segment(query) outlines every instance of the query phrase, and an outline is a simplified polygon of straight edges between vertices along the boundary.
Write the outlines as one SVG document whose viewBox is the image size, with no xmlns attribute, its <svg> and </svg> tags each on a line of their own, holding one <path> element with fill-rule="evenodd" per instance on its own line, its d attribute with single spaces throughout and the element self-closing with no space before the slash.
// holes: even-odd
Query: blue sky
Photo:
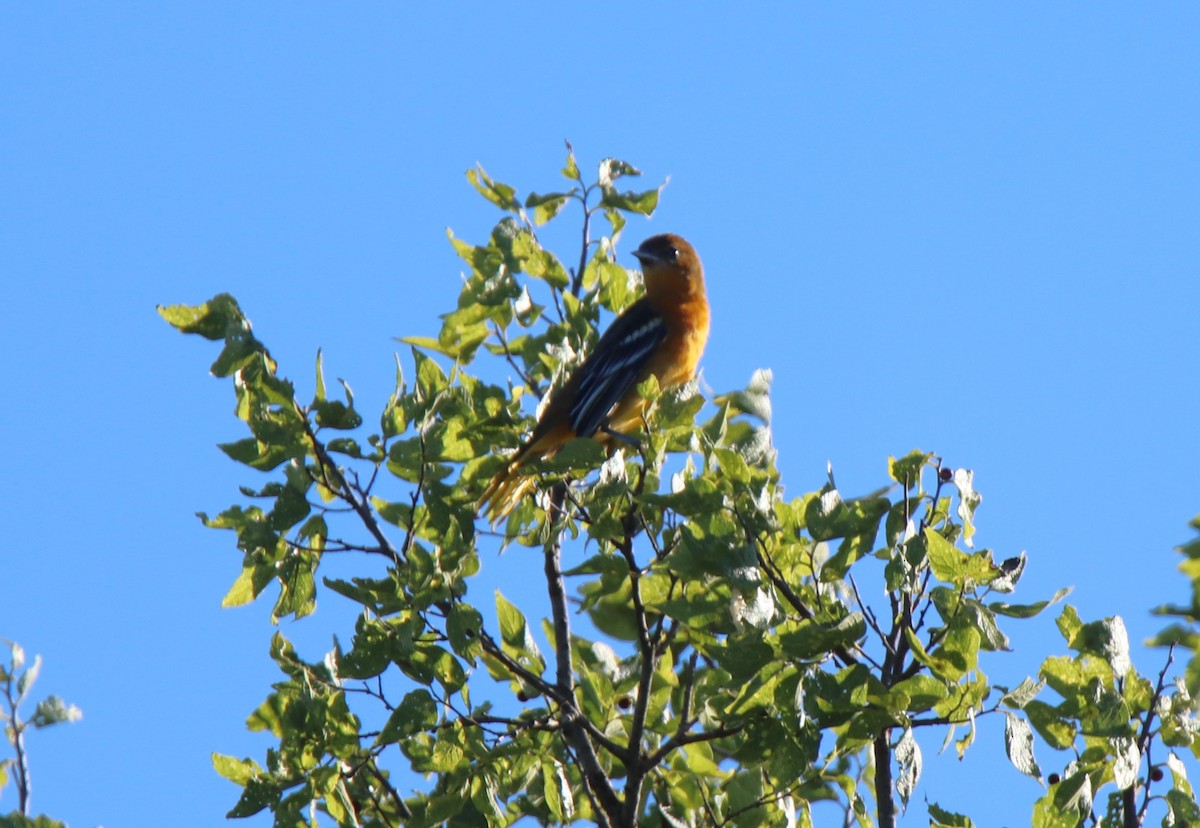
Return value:
<svg viewBox="0 0 1200 828">
<path fill-rule="evenodd" d="M 307 393 L 318 346 L 329 375 L 349 379 L 365 412 L 377 411 L 392 388 L 394 336 L 431 333 L 456 298 L 460 268 L 444 232 L 483 240 L 498 216 L 462 177 L 475 162 L 522 191 L 554 189 L 567 138 L 586 167 L 611 154 L 641 166 L 648 187 L 670 176 L 658 215 L 627 227 L 625 246 L 668 229 L 690 238 L 704 259 L 715 317 L 703 378 L 716 391 L 740 387 L 759 366 L 773 369 L 776 440 L 790 493 L 819 488 L 829 461 L 844 492 L 865 492 L 886 482 L 886 457 L 920 447 L 977 472 L 979 543 L 1031 559 L 1019 596 L 1032 601 L 1068 584 L 1084 619 L 1122 614 L 1136 640 L 1158 628 L 1147 609 L 1186 596 L 1173 551 L 1200 507 L 1197 363 L 1200 241 L 1200 10 L 1189 4 L 819 5 L 767 3 L 735 13 L 715 4 L 356 5 L 113 3 L 7 5 L 0 13 L 0 261 L 7 397 L 0 419 L 8 448 L 0 633 L 47 659 L 39 686 L 83 707 L 83 722 L 31 738 L 35 809 L 81 826 L 216 824 L 238 793 L 210 770 L 210 751 L 261 757 L 267 744 L 242 727 L 276 675 L 268 659 L 268 605 L 223 612 L 218 603 L 240 567 L 231 537 L 201 528 L 192 512 L 220 510 L 253 478 L 214 447 L 241 436 L 229 388 L 205 375 L 215 350 L 169 330 L 153 307 L 234 292 L 283 367 Z M 989 729 L 963 765 L 927 750 L 924 795 L 991 825 L 1024 824 L 1039 788 L 1004 765 L 999 730 Z M 1010 628 L 1018 652 L 984 665 L 995 679 L 1018 680 L 1061 646 L 1050 617 Z M 312 619 L 283 627 L 317 654 L 344 620 L 331 596 Z M 998 778 L 1008 793 L 992 802 L 978 786 Z M 1139 652 L 1141 670 L 1156 671 L 1162 655 Z M 906 824 L 926 823 L 918 802 Z M 1042 752 L 1043 768 L 1066 761 Z"/>
</svg>

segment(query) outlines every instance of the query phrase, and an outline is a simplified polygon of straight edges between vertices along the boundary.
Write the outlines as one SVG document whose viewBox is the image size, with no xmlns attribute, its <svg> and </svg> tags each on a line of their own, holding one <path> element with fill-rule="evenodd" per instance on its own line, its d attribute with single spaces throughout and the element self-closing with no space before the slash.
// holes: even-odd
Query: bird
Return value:
<svg viewBox="0 0 1200 828">
<path fill-rule="evenodd" d="M 530 436 L 491 481 L 477 502 L 477 513 L 482 512 L 493 524 L 506 516 L 535 485 L 535 480 L 523 467 L 537 459 L 550 458 L 574 437 L 590 437 L 610 446 L 616 440 L 637 444 L 625 432 L 639 424 L 648 404 L 636 388 L 650 376 L 655 376 L 661 389 L 680 386 L 694 377 L 709 334 L 710 310 L 706 295 L 702 263 L 692 245 L 678 235 L 667 233 L 648 238 L 632 253 L 643 269 L 644 295 L 632 304 L 609 326 L 585 360 L 551 396 Z"/>
</svg>

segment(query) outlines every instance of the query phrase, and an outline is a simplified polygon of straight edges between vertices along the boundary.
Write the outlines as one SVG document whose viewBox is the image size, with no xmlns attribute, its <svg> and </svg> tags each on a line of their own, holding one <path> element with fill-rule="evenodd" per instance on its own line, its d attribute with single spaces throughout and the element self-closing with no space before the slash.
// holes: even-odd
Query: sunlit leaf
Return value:
<svg viewBox="0 0 1200 828">
<path fill-rule="evenodd" d="M 1010 761 L 1017 770 L 1023 774 L 1041 781 L 1041 771 L 1034 758 L 1034 749 L 1033 732 L 1028 722 L 1021 717 L 1011 714 L 1005 714 L 1005 743 L 1006 751 Z"/>
</svg>

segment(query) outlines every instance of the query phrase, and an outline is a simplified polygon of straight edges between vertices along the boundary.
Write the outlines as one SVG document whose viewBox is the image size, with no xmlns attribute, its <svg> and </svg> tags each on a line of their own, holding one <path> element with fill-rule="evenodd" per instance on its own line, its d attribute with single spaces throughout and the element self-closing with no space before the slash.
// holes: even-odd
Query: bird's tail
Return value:
<svg viewBox="0 0 1200 828">
<path fill-rule="evenodd" d="M 535 479 L 530 475 L 521 473 L 522 459 L 520 455 L 512 460 L 494 476 L 477 502 L 476 511 L 485 516 L 489 524 L 494 524 L 504 518 L 534 487 Z"/>
<path fill-rule="evenodd" d="M 537 429 L 527 442 L 513 455 L 509 461 L 493 478 L 477 502 L 477 512 L 485 516 L 489 523 L 493 525 L 508 515 L 521 500 L 535 488 L 536 478 L 522 469 L 529 461 L 553 456 L 571 436 L 568 428 L 560 427 L 539 434 Z"/>
</svg>

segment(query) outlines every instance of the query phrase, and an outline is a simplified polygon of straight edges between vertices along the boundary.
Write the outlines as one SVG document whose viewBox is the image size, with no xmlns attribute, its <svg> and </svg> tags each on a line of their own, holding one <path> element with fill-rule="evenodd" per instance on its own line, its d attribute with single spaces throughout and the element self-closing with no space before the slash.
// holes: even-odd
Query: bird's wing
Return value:
<svg viewBox="0 0 1200 828">
<path fill-rule="evenodd" d="M 667 335 L 666 325 L 662 317 L 647 303 L 639 300 L 613 323 L 601 338 L 596 347 L 578 370 L 580 375 L 578 390 L 568 412 L 569 423 L 577 436 L 591 437 L 604 423 L 612 409 L 631 389 Z"/>
</svg>

